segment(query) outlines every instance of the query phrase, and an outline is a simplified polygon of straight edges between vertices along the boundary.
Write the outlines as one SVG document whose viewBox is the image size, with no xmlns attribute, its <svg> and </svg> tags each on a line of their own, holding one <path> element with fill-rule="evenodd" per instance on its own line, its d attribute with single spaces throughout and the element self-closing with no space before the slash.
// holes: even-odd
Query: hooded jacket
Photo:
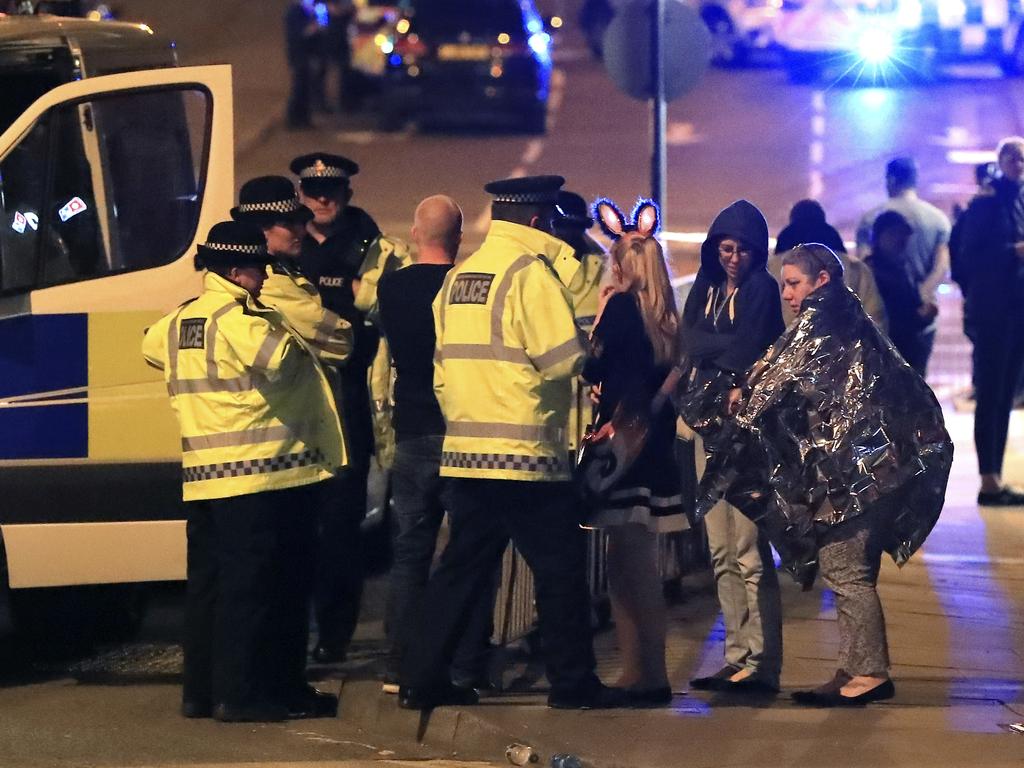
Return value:
<svg viewBox="0 0 1024 768">
<path fill-rule="evenodd" d="M 715 219 L 701 248 L 701 265 L 684 307 L 680 328 L 680 350 L 704 379 L 724 371 L 735 378 L 747 371 L 784 330 L 779 285 L 766 269 L 768 254 L 768 228 L 764 216 L 756 206 L 745 200 L 739 200 L 722 210 Z M 718 243 L 726 237 L 736 238 L 753 251 L 751 264 L 739 287 L 729 296 L 726 292 L 726 273 L 719 260 Z"/>
</svg>

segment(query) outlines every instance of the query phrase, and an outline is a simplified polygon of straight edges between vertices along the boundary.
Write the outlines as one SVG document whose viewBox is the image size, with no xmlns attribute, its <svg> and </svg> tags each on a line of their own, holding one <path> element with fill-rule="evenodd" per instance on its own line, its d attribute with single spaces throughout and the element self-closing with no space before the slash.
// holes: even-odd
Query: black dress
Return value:
<svg viewBox="0 0 1024 768">
<path fill-rule="evenodd" d="M 634 464 L 614 487 L 601 508 L 590 510 L 585 527 L 601 528 L 629 523 L 641 523 L 654 532 L 678 531 L 688 527 L 682 504 L 680 472 L 675 460 L 676 413 L 667 401 L 652 418 L 645 445 Z M 637 299 L 630 293 L 616 293 L 611 296 L 593 333 L 593 350 L 584 367 L 583 378 L 592 383 L 601 385 L 600 419 L 602 423 L 609 420 L 620 402 L 626 399 L 641 404 L 650 404 L 670 370 L 670 365 L 656 365 L 651 343 L 647 335 Z"/>
</svg>

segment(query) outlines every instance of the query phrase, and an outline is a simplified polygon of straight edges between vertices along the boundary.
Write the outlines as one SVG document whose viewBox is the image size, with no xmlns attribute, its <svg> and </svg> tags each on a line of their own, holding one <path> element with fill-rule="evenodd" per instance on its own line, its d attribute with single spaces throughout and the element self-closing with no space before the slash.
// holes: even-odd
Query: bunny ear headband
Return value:
<svg viewBox="0 0 1024 768">
<path fill-rule="evenodd" d="M 657 234 L 661 225 L 660 212 L 656 203 L 649 199 L 639 198 L 631 214 L 631 221 L 626 219 L 623 213 L 613 201 L 607 198 L 598 198 L 592 206 L 593 214 L 603 232 L 611 239 L 617 240 L 627 233 L 636 232 L 644 237 L 651 237 Z"/>
</svg>

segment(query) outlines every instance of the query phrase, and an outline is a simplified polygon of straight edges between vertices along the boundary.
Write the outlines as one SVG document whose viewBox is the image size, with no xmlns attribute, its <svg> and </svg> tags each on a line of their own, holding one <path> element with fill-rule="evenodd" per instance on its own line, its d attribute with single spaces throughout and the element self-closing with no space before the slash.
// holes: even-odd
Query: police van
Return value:
<svg viewBox="0 0 1024 768">
<path fill-rule="evenodd" d="M 963 61 L 986 60 L 998 63 L 1007 75 L 1020 75 L 1024 70 L 1024 41 L 1021 36 L 1022 11 L 1017 0 L 800 0 L 789 4 L 777 23 L 776 38 L 789 79 L 794 82 L 847 79 L 872 84 L 932 81 L 944 65 Z"/>
<path fill-rule="evenodd" d="M 0 325 L 0 559 L 14 617 L 23 629 L 81 634 L 130 630 L 139 622 L 142 591 L 130 585 L 185 578 L 185 523 L 180 498 L 180 439 L 160 374 L 145 365 L 139 351 L 144 329 L 166 311 L 201 292 L 191 258 L 198 240 L 230 207 L 234 193 L 231 76 L 229 66 L 177 67 L 173 44 L 143 25 L 48 16 L 0 16 Z"/>
</svg>

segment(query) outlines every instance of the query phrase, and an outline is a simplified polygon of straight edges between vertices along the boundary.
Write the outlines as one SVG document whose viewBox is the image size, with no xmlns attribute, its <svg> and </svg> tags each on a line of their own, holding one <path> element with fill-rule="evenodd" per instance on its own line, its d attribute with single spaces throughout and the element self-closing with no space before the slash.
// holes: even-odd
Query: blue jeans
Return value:
<svg viewBox="0 0 1024 768">
<path fill-rule="evenodd" d="M 437 537 L 445 512 L 445 480 L 439 476 L 443 436 L 430 435 L 399 440 L 391 473 L 392 502 L 396 526 L 386 623 L 391 648 L 390 671 L 397 672 L 398 664 L 408 644 L 417 640 L 409 635 L 416 630 L 411 625 L 417 609 L 421 604 L 436 546 Z M 489 583 L 482 588 L 472 610 L 466 630 L 459 640 L 451 671 L 452 681 L 468 683 L 485 679 L 487 672 L 489 641 L 493 628 L 493 610 L 501 569 L 495 571 Z"/>
</svg>

